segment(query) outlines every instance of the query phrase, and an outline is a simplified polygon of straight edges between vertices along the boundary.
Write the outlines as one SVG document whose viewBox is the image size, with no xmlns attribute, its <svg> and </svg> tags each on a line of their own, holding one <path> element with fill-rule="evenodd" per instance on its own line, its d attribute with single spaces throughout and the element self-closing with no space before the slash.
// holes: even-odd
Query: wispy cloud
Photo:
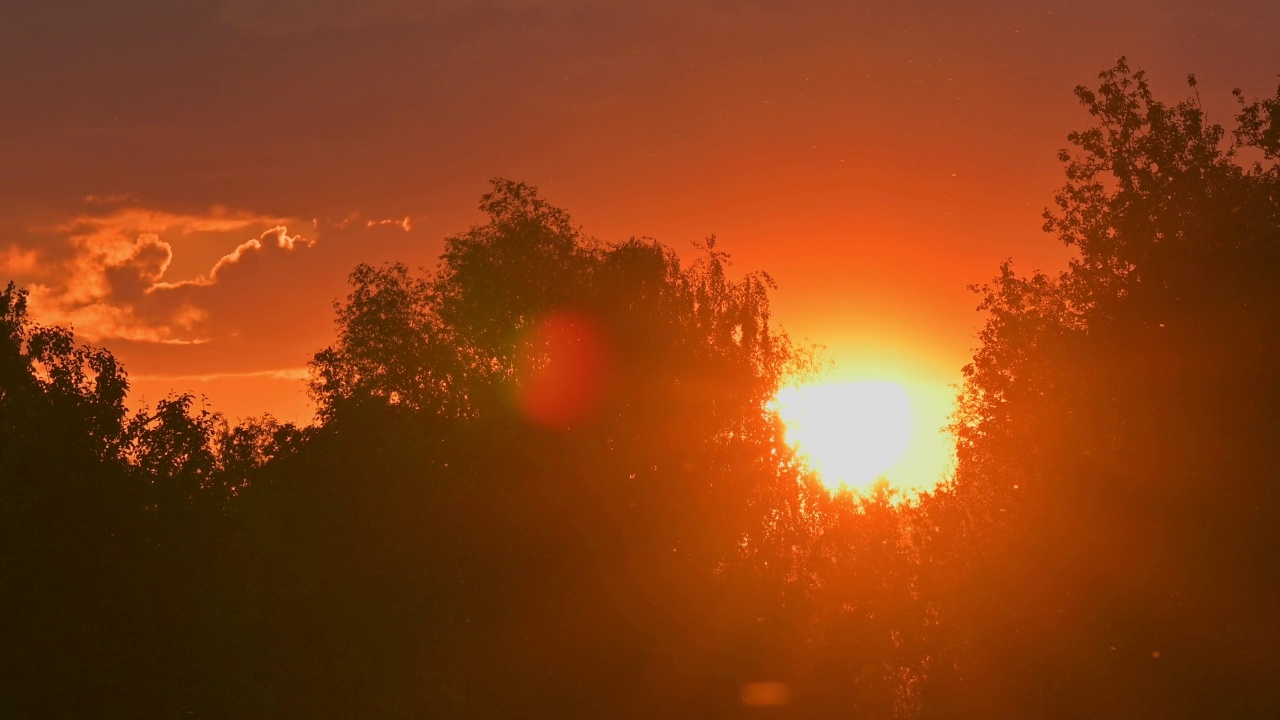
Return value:
<svg viewBox="0 0 1280 720">
<path fill-rule="evenodd" d="M 100 205 L 115 205 L 132 201 L 136 198 L 133 193 L 116 193 L 103 195 L 89 194 L 84 197 L 85 202 Z"/>
<path fill-rule="evenodd" d="M 366 227 L 372 227 L 380 225 L 388 225 L 401 227 L 404 231 L 409 232 L 412 228 L 411 219 L 408 215 L 400 219 L 382 219 L 378 220 L 370 219 L 366 221 Z"/>
<path fill-rule="evenodd" d="M 297 367 L 245 372 L 236 372 L 193 374 L 159 375 L 135 375 L 131 378 L 138 381 L 159 382 L 191 382 L 204 383 L 221 380 L 234 379 L 266 379 L 292 381 L 306 380 L 310 377 L 308 368 L 303 367 Z"/>
<path fill-rule="evenodd" d="M 84 203 L 59 216 L 27 218 L 13 225 L 0 246 L 0 267 L 31 291 L 31 313 L 36 322 L 73 327 L 80 338 L 108 348 L 126 364 L 140 394 L 208 386 L 236 388 L 228 398 L 250 387 L 294 399 L 307 371 L 302 367 L 315 350 L 330 341 L 332 330 L 331 302 L 346 291 L 345 276 L 355 264 L 421 252 L 420 229 L 396 217 L 425 217 L 425 213 L 351 213 L 333 221 L 320 213 L 301 222 L 291 217 L 217 207 L 180 211 L 127 200 L 115 205 Z M 247 412 L 257 401 L 243 397 L 229 402 Z"/>
<path fill-rule="evenodd" d="M 173 289 L 185 286 L 209 286 L 217 282 L 222 272 L 241 263 L 247 256 L 276 248 L 286 251 L 293 251 L 297 246 L 310 247 L 316 242 L 298 235 L 289 236 L 287 226 L 278 225 L 263 232 L 260 237 L 251 239 L 239 245 L 233 250 L 219 259 L 208 273 L 194 279 L 171 283 L 157 281 L 147 289 L 148 293 L 159 290 Z"/>
<path fill-rule="evenodd" d="M 213 286 L 231 268 L 265 252 L 289 252 L 299 247 L 310 247 L 314 241 L 287 233 L 287 219 L 215 207 L 204 213 L 179 213 L 133 205 L 113 208 L 105 213 L 85 213 L 41 230 L 63 239 L 60 247 L 50 248 L 41 272 L 36 272 L 37 250 L 10 247 L 0 258 L 6 268 L 30 280 L 32 315 L 40 322 L 72 326 L 89 340 L 118 339 L 172 345 L 202 344 L 209 341 L 207 306 L 189 292 L 176 292 L 188 286 Z M 196 233 L 234 234 L 241 232 L 259 232 L 258 236 L 240 243 L 195 280 L 171 282 L 165 278 L 174 258 L 174 243 Z M 126 194 L 111 202 L 129 199 Z"/>
</svg>

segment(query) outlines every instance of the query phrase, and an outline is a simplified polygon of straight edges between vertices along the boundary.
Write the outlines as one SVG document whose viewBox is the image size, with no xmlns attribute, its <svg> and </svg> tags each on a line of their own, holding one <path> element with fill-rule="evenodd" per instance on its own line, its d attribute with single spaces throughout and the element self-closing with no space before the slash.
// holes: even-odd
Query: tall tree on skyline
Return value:
<svg viewBox="0 0 1280 720">
<path fill-rule="evenodd" d="M 750 569 L 784 561 L 793 550 L 774 541 L 796 529 L 781 520 L 812 478 L 800 471 L 769 403 L 783 380 L 806 360 L 770 322 L 767 275 L 730 279 L 727 256 L 709 239 L 699 260 L 686 267 L 672 250 L 645 238 L 607 245 L 584 236 L 567 215 L 524 184 L 498 178 L 480 203 L 488 221 L 448 240 L 439 266 L 418 276 L 402 265 L 360 266 L 351 275 L 352 292 L 336 306 L 338 343 L 316 354 L 313 385 L 323 421 L 310 443 L 279 469 L 272 486 L 244 495 L 263 512 L 254 544 L 274 549 L 263 557 L 266 584 L 303 566 L 333 572 L 323 597 L 282 587 L 282 606 L 267 615 L 283 618 L 284 607 L 309 607 L 308 615 L 339 625 L 329 639 L 388 649 L 386 662 L 416 662 L 428 668 L 432 688 L 411 705 L 433 713 L 514 712 L 516 697 L 536 697 L 543 708 L 579 706 L 608 714 L 733 706 L 737 695 L 732 681 L 708 694 L 707 680 L 728 671 L 727 642 L 760 653 L 751 626 L 764 612 Z M 346 666 L 318 666 L 281 641 L 308 684 L 335 687 L 333 697 L 311 699 L 358 709 L 366 689 L 404 670 L 377 662 L 351 670 L 350 696 L 331 674 Z M 439 645 L 472 659 L 469 671 L 422 653 Z M 292 507 L 311 508 L 288 526 L 272 521 Z M 350 565 L 342 546 L 367 548 L 362 565 Z M 629 678 L 656 672 L 655 687 L 633 687 Z M 498 644 L 491 634 L 516 631 L 526 638 Z M 502 604 L 511 595 L 530 598 L 527 604 Z M 502 694 L 483 687 L 503 677 Z M 319 538 L 344 538 L 333 550 Z"/>
<path fill-rule="evenodd" d="M 1280 590 L 1272 565 L 1277 549 L 1278 490 L 1274 465 L 1265 459 L 1280 429 L 1274 410 L 1280 397 L 1280 381 L 1270 360 L 1280 348 L 1280 295 L 1273 278 L 1280 269 L 1280 171 L 1274 161 L 1275 100 L 1240 103 L 1239 126 L 1229 143 L 1224 128 L 1208 122 L 1197 96 L 1169 106 L 1153 98 L 1145 76 L 1122 60 L 1100 76 L 1100 87 L 1075 91 L 1096 124 L 1069 137 L 1077 151 L 1061 151 L 1067 180 L 1044 227 L 1079 253 L 1060 276 L 1018 276 L 1007 263 L 994 283 L 981 288 L 988 320 L 966 379 L 956 424 L 959 460 L 954 486 L 938 503 L 959 502 L 967 514 L 952 531 L 969 538 L 970 547 L 944 561 L 972 568 L 950 597 L 949 620 L 970 645 L 960 673 L 974 690 L 974 712 L 1132 717 L 1176 714 L 1253 716 L 1278 702 L 1267 681 L 1269 648 L 1280 630 L 1268 611 Z M 1254 154 L 1262 159 L 1248 167 L 1239 161 Z"/>
</svg>

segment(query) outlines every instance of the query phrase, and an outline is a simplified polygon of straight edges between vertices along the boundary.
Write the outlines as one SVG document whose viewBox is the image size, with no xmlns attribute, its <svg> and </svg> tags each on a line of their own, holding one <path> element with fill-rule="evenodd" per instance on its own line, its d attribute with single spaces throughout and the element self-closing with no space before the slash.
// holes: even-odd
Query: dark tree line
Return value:
<svg viewBox="0 0 1280 720">
<path fill-rule="evenodd" d="M 69 330 L 32 323 L 21 288 L 0 295 L 0 705 L 10 717 L 1271 717 L 1280 707 L 1274 647 L 1280 646 L 1280 481 L 1271 453 L 1280 443 L 1280 387 L 1274 366 L 1280 331 L 1280 98 L 1241 103 L 1234 131 L 1209 123 L 1196 97 L 1166 106 L 1123 61 L 1078 95 L 1095 122 L 1062 155 L 1067 177 L 1045 229 L 1079 251 L 1065 273 L 1019 276 L 1009 263 L 981 292 L 987 321 L 959 399 L 955 476 L 918 502 L 826 493 L 791 453 L 769 404 L 780 384 L 814 366 L 770 321 L 767 275 L 732 278 L 713 238 L 692 265 L 653 240 L 593 241 L 528 185 L 498 180 L 480 203 L 488 221 L 448 240 L 438 266 L 417 273 L 400 264 L 356 267 L 348 297 L 336 304 L 336 340 L 312 360 L 318 423 L 304 429 L 263 417 L 233 426 L 186 394 L 131 414 L 125 410 L 128 377 L 109 352 L 77 344 Z M 786 706 L 750 707 L 743 687 L 758 680 L 785 684 Z"/>
</svg>

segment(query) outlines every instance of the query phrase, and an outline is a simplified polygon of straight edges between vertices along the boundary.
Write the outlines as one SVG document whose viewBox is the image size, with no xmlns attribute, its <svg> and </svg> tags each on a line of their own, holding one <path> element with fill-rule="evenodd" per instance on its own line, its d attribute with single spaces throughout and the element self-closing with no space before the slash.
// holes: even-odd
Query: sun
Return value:
<svg viewBox="0 0 1280 720">
<path fill-rule="evenodd" d="M 907 391 L 900 383 L 885 381 L 863 381 L 807 385 L 783 388 L 777 395 L 775 406 L 786 427 L 786 439 L 809 463 L 824 484 L 833 491 L 846 487 L 858 490 L 866 490 L 905 457 L 913 437 L 913 406 Z"/>
</svg>

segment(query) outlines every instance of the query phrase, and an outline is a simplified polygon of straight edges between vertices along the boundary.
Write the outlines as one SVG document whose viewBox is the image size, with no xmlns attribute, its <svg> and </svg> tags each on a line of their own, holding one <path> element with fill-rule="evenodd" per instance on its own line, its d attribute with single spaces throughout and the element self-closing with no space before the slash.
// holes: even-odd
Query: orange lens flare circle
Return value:
<svg viewBox="0 0 1280 720">
<path fill-rule="evenodd" d="M 565 429 L 588 418 L 600 406 L 609 364 L 607 346 L 598 325 L 586 316 L 566 311 L 557 311 L 544 316 L 523 334 L 520 344 L 525 351 L 517 372 L 517 403 L 524 417 L 536 425 L 550 429 Z"/>
</svg>

